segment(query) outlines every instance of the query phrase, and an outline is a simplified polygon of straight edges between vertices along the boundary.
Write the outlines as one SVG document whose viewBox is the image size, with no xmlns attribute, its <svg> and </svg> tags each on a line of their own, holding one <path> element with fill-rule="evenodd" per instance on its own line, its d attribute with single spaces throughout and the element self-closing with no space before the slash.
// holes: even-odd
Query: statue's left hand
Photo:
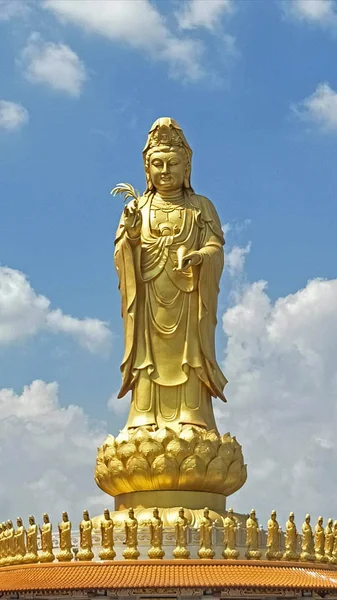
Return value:
<svg viewBox="0 0 337 600">
<path fill-rule="evenodd" d="M 199 265 L 202 261 L 202 256 L 198 251 L 194 251 L 187 254 L 183 257 L 182 264 L 182 269 L 190 267 Z"/>
</svg>

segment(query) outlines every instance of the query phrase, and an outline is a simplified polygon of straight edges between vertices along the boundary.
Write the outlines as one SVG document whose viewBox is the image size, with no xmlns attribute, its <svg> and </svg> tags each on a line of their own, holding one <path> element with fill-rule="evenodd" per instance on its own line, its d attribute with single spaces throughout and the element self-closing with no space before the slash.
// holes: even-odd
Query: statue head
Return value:
<svg viewBox="0 0 337 600">
<path fill-rule="evenodd" d="M 65 511 L 63 511 L 62 514 L 62 519 L 65 523 L 66 522 L 69 520 L 68 517 L 68 513 Z"/>
<path fill-rule="evenodd" d="M 156 518 L 160 517 L 159 516 L 159 510 L 156 506 L 153 510 L 153 516 Z"/>
<path fill-rule="evenodd" d="M 110 520 L 110 513 L 109 509 L 106 508 L 104 511 L 104 516 L 106 520 Z"/>
<path fill-rule="evenodd" d="M 181 507 L 179 509 L 179 517 L 184 518 L 184 509 L 185 508 Z"/>
<path fill-rule="evenodd" d="M 177 122 L 168 117 L 163 117 L 156 120 L 149 132 L 147 141 L 143 151 L 143 155 L 147 186 L 145 194 L 152 191 L 172 191 L 183 189 L 193 191 L 190 182 L 192 150 L 187 142 L 183 133 Z"/>
<path fill-rule="evenodd" d="M 334 521 L 333 527 L 336 532 L 337 529 L 337 521 Z"/>
<path fill-rule="evenodd" d="M 204 509 L 204 517 L 208 518 L 209 516 L 209 509 L 210 508 L 206 507 Z"/>
<path fill-rule="evenodd" d="M 328 527 L 331 528 L 332 528 L 333 523 L 333 519 L 331 518 L 329 518 L 328 521 Z"/>
<path fill-rule="evenodd" d="M 17 527 L 21 527 L 23 524 L 22 518 L 20 517 L 18 517 L 16 521 L 17 525 Z"/>
<path fill-rule="evenodd" d="M 133 508 L 129 508 L 128 512 L 129 518 L 134 518 L 134 510 Z"/>
<path fill-rule="evenodd" d="M 271 513 L 271 518 L 274 522 L 276 519 L 277 514 L 275 510 L 274 509 Z"/>
<path fill-rule="evenodd" d="M 30 525 L 34 525 L 35 523 L 35 517 L 32 515 L 30 515 L 29 518 L 29 523 Z"/>
<path fill-rule="evenodd" d="M 7 522 L 7 529 L 11 529 L 13 526 L 12 522 L 13 521 L 9 520 Z"/>
<path fill-rule="evenodd" d="M 320 515 L 317 522 L 321 527 L 323 523 L 323 517 L 321 516 Z"/>
<path fill-rule="evenodd" d="M 89 514 L 88 510 L 84 510 L 83 513 L 83 519 L 87 521 L 89 520 Z"/>
<path fill-rule="evenodd" d="M 311 519 L 310 514 L 306 514 L 305 521 L 308 525 L 309 524 Z"/>
<path fill-rule="evenodd" d="M 46 513 L 43 514 L 43 519 L 44 523 L 47 523 L 45 524 L 49 523 L 49 515 Z"/>
<path fill-rule="evenodd" d="M 227 512 L 227 516 L 231 518 L 233 518 L 234 514 L 234 512 L 232 508 L 229 508 Z"/>
<path fill-rule="evenodd" d="M 289 520 L 292 522 L 294 522 L 294 512 L 290 512 L 289 516 Z"/>
<path fill-rule="evenodd" d="M 256 513 L 255 509 L 252 509 L 250 512 L 250 518 L 255 519 L 256 517 Z"/>
</svg>

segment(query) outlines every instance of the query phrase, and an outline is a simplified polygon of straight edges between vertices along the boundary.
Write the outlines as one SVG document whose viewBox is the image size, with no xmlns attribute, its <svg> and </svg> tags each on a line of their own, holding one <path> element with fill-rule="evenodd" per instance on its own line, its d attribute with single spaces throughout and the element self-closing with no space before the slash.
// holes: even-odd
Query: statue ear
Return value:
<svg viewBox="0 0 337 600">
<path fill-rule="evenodd" d="M 190 183 L 188 175 L 185 175 L 184 180 L 184 187 L 187 189 L 191 188 L 190 187 Z"/>
<path fill-rule="evenodd" d="M 146 171 L 146 176 L 147 188 L 149 191 L 153 191 L 154 189 L 153 183 L 149 173 L 147 172 Z"/>
</svg>

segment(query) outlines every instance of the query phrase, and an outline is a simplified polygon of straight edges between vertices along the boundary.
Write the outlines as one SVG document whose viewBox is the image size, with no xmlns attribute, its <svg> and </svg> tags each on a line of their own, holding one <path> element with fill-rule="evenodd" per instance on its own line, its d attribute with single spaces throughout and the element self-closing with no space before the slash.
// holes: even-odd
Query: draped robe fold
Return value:
<svg viewBox="0 0 337 600">
<path fill-rule="evenodd" d="M 122 216 L 116 235 L 115 246 L 115 260 L 122 300 L 122 315 L 124 323 L 125 352 L 121 367 L 122 383 L 119 398 L 132 389 L 131 407 L 126 427 L 150 426 L 155 428 L 165 426 L 178 430 L 182 424 L 196 425 L 210 429 L 216 428 L 214 419 L 211 396 L 218 397 L 225 401 L 223 389 L 227 381 L 216 362 L 214 341 L 219 283 L 223 267 L 223 234 L 218 216 L 212 203 L 204 197 L 186 193 L 183 211 L 183 224 L 177 233 L 170 235 L 162 235 L 151 228 L 151 195 L 143 196 L 139 202 L 142 218 L 141 237 L 135 240 L 127 236 Z M 202 264 L 181 271 L 177 270 L 177 252 L 182 246 L 186 252 L 199 251 L 202 255 Z"/>
</svg>

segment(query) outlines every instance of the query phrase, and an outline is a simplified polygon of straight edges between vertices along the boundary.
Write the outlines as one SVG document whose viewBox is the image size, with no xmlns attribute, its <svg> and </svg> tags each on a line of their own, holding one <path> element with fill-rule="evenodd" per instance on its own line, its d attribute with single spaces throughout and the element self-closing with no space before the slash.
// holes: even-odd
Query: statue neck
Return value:
<svg viewBox="0 0 337 600">
<path fill-rule="evenodd" d="M 169 202 L 180 201 L 183 197 L 183 191 L 184 190 L 180 189 L 179 190 L 167 191 L 156 192 L 155 196 L 159 199 L 161 199 L 165 201 L 171 201 Z"/>
</svg>

